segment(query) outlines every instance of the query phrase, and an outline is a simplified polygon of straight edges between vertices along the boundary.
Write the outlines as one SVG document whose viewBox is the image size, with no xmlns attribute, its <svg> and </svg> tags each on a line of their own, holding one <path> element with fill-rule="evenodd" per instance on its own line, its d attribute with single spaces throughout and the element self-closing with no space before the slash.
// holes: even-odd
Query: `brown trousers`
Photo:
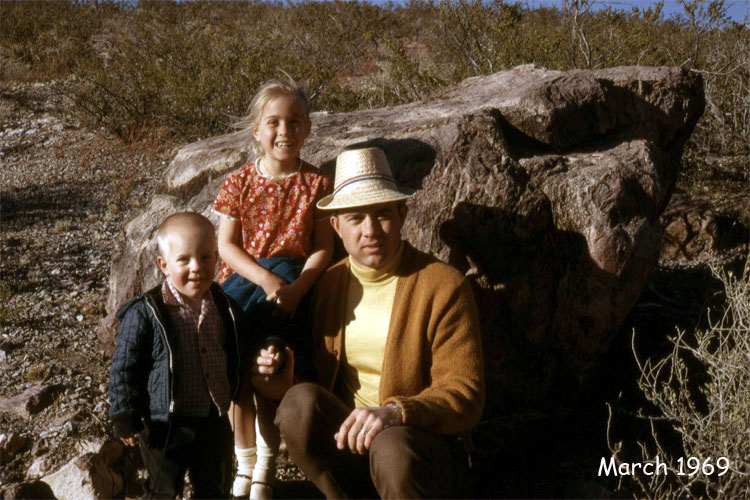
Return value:
<svg viewBox="0 0 750 500">
<path fill-rule="evenodd" d="M 467 467 L 459 442 L 419 429 L 406 426 L 396 426 L 385 429 L 374 438 L 368 454 L 361 455 L 337 449 L 334 435 L 351 411 L 337 396 L 316 384 L 306 383 L 293 386 L 284 397 L 278 409 L 275 422 L 280 429 L 292 459 L 327 498 L 379 497 L 384 498 L 430 498 L 453 497 L 458 477 Z"/>
</svg>

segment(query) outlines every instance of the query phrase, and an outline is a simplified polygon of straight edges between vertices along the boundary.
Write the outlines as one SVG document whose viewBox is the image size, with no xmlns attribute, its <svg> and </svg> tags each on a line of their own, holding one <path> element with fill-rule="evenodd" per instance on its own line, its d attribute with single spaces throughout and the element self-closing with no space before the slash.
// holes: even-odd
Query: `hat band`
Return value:
<svg viewBox="0 0 750 500">
<path fill-rule="evenodd" d="M 395 180 L 392 176 L 385 174 L 365 174 L 358 176 L 352 177 L 348 179 L 340 185 L 333 190 L 332 195 L 339 193 L 343 188 L 357 182 L 364 181 L 362 180 L 379 179 L 389 181 L 395 184 Z"/>
</svg>

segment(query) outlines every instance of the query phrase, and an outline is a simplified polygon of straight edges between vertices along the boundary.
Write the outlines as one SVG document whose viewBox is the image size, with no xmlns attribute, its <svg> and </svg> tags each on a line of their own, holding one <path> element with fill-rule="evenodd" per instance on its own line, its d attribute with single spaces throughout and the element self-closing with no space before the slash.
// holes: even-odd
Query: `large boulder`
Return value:
<svg viewBox="0 0 750 500">
<path fill-rule="evenodd" d="M 521 405 L 542 408 L 566 403 L 593 368 L 642 290 L 659 256 L 661 233 L 659 218 L 672 193 L 683 147 L 705 106 L 701 76 L 673 67 L 625 67 L 594 71 L 551 71 L 528 65 L 488 76 L 471 78 L 428 100 L 391 108 L 340 114 L 314 113 L 313 131 L 302 152 L 306 160 L 331 170 L 337 154 L 346 148 L 378 145 L 385 150 L 399 183 L 418 190 L 411 200 L 404 235 L 414 245 L 461 269 L 475 285 L 483 330 L 488 387 L 488 413 L 493 414 Z M 111 313 L 131 296 L 159 282 L 151 237 L 159 221 L 174 210 L 193 209 L 217 220 L 210 207 L 225 175 L 251 158 L 247 134 L 241 132 L 193 143 L 181 149 L 170 164 L 163 186 L 146 211 L 125 226 L 113 258 L 107 309 Z M 98 331 L 105 347 L 112 348 L 114 333 L 111 314 Z"/>
</svg>

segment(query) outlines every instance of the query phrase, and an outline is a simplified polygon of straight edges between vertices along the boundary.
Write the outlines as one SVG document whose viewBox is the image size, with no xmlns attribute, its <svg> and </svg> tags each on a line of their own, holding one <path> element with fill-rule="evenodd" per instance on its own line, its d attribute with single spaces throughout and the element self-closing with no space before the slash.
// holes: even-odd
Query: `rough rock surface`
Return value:
<svg viewBox="0 0 750 500">
<path fill-rule="evenodd" d="M 50 486 L 55 496 L 60 500 L 92 500 L 102 498 L 113 498 L 123 491 L 124 484 L 121 476 L 111 470 L 105 459 L 102 455 L 94 453 L 86 453 L 70 461 L 63 468 L 48 476 L 41 479 Z"/>
<path fill-rule="evenodd" d="M 39 480 L 26 482 L 13 484 L 2 490 L 2 498 L 5 500 L 38 499 L 53 499 L 56 497 L 48 484 Z"/>
<path fill-rule="evenodd" d="M 9 434 L 0 434 L 0 455 L 3 459 L 2 461 L 10 460 L 14 455 L 26 445 L 27 441 L 25 437 L 15 433 L 11 433 Z"/>
<path fill-rule="evenodd" d="M 750 239 L 750 221 L 747 216 L 750 212 L 750 200 L 744 189 L 740 188 L 735 192 L 725 193 L 721 196 L 698 195 L 684 192 L 676 192 L 660 218 L 664 231 L 660 259 L 677 263 L 716 262 L 716 256 L 722 256 L 723 261 L 727 262 L 747 254 L 747 246 Z M 747 170 L 743 181 L 746 187 L 750 170 Z M 746 164 L 738 168 L 747 169 Z M 703 191 L 710 189 L 705 185 Z"/>
<path fill-rule="evenodd" d="M 55 397 L 63 391 L 63 387 L 59 385 L 50 385 L 38 384 L 33 386 L 21 393 L 11 398 L 0 398 L 0 411 L 7 412 L 12 412 L 25 418 L 30 418 L 34 415 L 42 411 L 53 403 Z"/>
<path fill-rule="evenodd" d="M 342 149 L 376 145 L 385 150 L 399 183 L 419 190 L 409 203 L 410 213 L 403 235 L 416 246 L 460 268 L 475 282 L 483 329 L 489 393 L 488 411 L 493 412 L 510 402 L 542 406 L 570 400 L 570 393 L 590 371 L 642 290 L 659 256 L 661 233 L 659 218 L 673 191 L 682 149 L 704 107 L 701 77 L 676 68 L 625 67 L 594 71 L 557 72 L 525 65 L 502 73 L 469 79 L 429 100 L 397 107 L 342 114 L 314 114 L 313 131 L 302 152 L 304 158 L 329 170 Z M 151 206 L 125 226 L 113 258 L 107 311 L 112 314 L 119 304 L 158 281 L 150 238 L 159 220 L 174 210 L 193 209 L 215 218 L 210 209 L 224 175 L 250 159 L 249 144 L 242 132 L 194 143 L 180 150 L 169 165 L 161 193 L 152 199 Z M 111 318 L 99 328 L 99 338 L 111 349 L 114 335 Z"/>
</svg>

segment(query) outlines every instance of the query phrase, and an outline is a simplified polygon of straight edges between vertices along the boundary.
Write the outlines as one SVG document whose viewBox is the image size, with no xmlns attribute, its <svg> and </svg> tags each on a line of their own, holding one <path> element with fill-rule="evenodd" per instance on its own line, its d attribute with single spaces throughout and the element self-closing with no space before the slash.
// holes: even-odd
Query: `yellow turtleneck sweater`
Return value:
<svg viewBox="0 0 750 500">
<path fill-rule="evenodd" d="M 379 389 L 386 342 L 398 277 L 394 274 L 400 263 L 403 251 L 403 243 L 395 256 L 381 268 L 376 270 L 362 268 L 350 257 L 351 276 L 348 284 L 346 315 L 344 334 L 344 353 L 346 362 L 342 365 L 341 396 L 344 401 L 353 401 L 356 407 L 379 406 Z"/>
</svg>

